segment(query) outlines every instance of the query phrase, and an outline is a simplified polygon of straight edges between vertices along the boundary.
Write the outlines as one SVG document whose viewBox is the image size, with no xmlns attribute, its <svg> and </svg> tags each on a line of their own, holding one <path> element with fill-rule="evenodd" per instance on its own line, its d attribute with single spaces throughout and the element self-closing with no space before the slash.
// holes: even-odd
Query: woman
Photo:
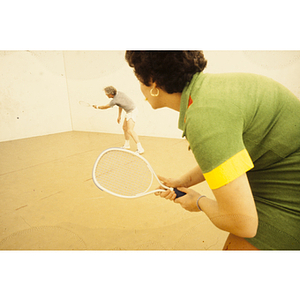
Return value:
<svg viewBox="0 0 300 300">
<path fill-rule="evenodd" d="M 277 82 L 263 76 L 243 73 L 213 74 L 202 73 L 207 63 L 202 51 L 127 51 L 125 57 L 140 82 L 142 92 L 154 109 L 168 107 L 180 112 L 179 126 L 189 143 L 198 165 L 180 178 L 174 179 L 160 178 L 167 186 L 176 187 L 187 195 L 176 199 L 174 192 L 168 191 L 161 193 L 161 197 L 172 200 L 188 211 L 203 211 L 215 226 L 230 233 L 223 250 L 250 250 L 263 249 L 268 250 L 291 249 L 300 249 L 300 101 L 288 90 Z M 214 193 L 216 201 L 198 193 L 189 187 L 204 181 L 205 179 Z"/>
</svg>

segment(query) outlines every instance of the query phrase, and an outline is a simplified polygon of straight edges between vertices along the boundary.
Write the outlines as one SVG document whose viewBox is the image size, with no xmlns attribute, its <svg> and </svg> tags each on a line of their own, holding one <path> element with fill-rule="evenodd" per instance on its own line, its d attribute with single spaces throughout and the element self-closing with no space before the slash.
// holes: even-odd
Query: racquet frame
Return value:
<svg viewBox="0 0 300 300">
<path fill-rule="evenodd" d="M 109 148 L 105 150 L 99 155 L 94 164 L 93 168 L 92 177 L 95 184 L 99 189 L 106 192 L 118 197 L 125 198 L 136 198 L 148 195 L 157 192 L 162 192 L 168 190 L 173 190 L 177 193 L 177 192 L 182 193 L 180 192 L 175 189 L 168 187 L 161 183 L 153 169 L 147 160 L 139 154 L 135 152 L 128 150 L 120 148 L 112 147 L 114 148 Z M 101 159 L 106 153 L 112 151 L 120 151 L 129 153 L 130 155 L 134 155 L 138 157 L 140 159 L 146 164 L 152 176 L 151 177 L 151 181 L 148 187 L 145 192 L 134 195 L 133 196 L 121 195 L 113 192 L 100 185 L 96 177 L 96 172 L 98 164 Z M 153 181 L 154 177 L 158 182 L 164 189 L 157 189 L 149 191 L 153 183 Z"/>
<path fill-rule="evenodd" d="M 89 103 L 85 101 L 81 100 L 80 102 L 79 100 L 79 104 L 82 106 L 86 107 L 90 107 L 93 106 Z"/>
</svg>

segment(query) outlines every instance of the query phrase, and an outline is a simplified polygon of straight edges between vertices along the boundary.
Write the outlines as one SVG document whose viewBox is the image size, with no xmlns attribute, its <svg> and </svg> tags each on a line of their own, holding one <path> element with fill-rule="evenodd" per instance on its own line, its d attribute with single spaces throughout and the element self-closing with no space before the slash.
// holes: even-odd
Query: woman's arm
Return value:
<svg viewBox="0 0 300 300">
<path fill-rule="evenodd" d="M 224 186 L 220 188 L 213 190 L 216 200 L 205 197 L 200 198 L 198 203 L 202 211 L 207 215 L 214 225 L 220 229 L 241 237 L 246 237 L 250 238 L 256 235 L 258 224 L 258 218 L 255 204 L 251 189 L 248 180 L 247 175 L 243 173 L 243 175 Z M 200 194 L 192 190 L 185 188 L 178 188 L 188 194 L 173 201 L 182 205 L 186 209 L 190 211 L 199 211 L 196 204 Z"/>
<path fill-rule="evenodd" d="M 184 184 L 179 186 L 189 187 L 193 186 L 202 182 L 205 181 L 205 177 L 204 177 L 201 169 L 199 165 L 198 165 L 181 177 L 180 178 L 181 183 L 183 183 Z"/>
<path fill-rule="evenodd" d="M 205 181 L 202 171 L 198 165 L 192 169 L 188 172 L 179 178 L 177 179 L 170 178 L 166 178 L 161 176 L 158 176 L 159 180 L 164 184 L 167 186 L 172 187 L 185 187 L 187 188 L 195 185 L 204 181 Z"/>
</svg>

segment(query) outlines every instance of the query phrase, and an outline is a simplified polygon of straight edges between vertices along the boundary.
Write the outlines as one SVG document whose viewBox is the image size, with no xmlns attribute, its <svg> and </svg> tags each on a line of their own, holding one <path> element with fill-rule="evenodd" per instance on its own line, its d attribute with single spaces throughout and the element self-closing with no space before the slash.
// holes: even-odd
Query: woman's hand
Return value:
<svg viewBox="0 0 300 300">
<path fill-rule="evenodd" d="M 174 199 L 174 203 L 178 203 L 186 210 L 192 212 L 198 212 L 200 211 L 197 205 L 197 199 L 202 195 L 192 189 L 182 187 L 178 187 L 177 189 L 187 194 L 183 196 L 178 198 L 176 198 Z"/>
<path fill-rule="evenodd" d="M 174 188 L 179 186 L 183 186 L 183 185 L 180 179 L 168 178 L 163 177 L 158 175 L 159 180 L 165 185 L 169 187 L 173 187 Z"/>
<path fill-rule="evenodd" d="M 180 191 L 181 191 L 187 194 L 186 195 L 178 198 L 176 198 L 176 194 L 175 192 L 171 190 L 167 190 L 163 192 L 158 192 L 154 194 L 156 195 L 169 200 L 174 201 L 174 203 L 178 203 L 185 209 L 192 212 L 196 212 L 200 210 L 198 209 L 197 204 L 197 199 L 199 198 L 200 194 L 193 190 L 184 187 L 180 187 L 182 183 L 181 183 L 180 179 L 167 178 L 161 177 L 163 176 L 158 176 L 159 180 L 166 186 L 171 187 L 175 187 Z M 158 187 L 162 189 L 164 188 L 162 187 Z"/>
<path fill-rule="evenodd" d="M 176 187 L 182 185 L 179 179 L 167 178 L 163 177 L 158 175 L 159 180 L 166 186 L 169 187 Z M 173 200 L 176 198 L 176 193 L 169 189 L 164 192 L 158 192 L 154 194 L 157 196 L 159 196 L 166 199 Z M 159 189 L 164 189 L 164 187 L 160 186 Z"/>
</svg>

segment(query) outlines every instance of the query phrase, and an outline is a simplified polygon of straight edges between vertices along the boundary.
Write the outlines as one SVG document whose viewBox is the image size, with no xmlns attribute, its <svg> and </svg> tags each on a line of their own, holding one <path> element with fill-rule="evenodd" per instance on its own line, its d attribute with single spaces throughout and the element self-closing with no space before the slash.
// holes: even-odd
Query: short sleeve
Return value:
<svg viewBox="0 0 300 300">
<path fill-rule="evenodd" d="M 253 168 L 253 163 L 248 152 L 245 147 L 243 140 L 243 119 L 242 115 L 237 108 L 233 111 L 229 111 L 222 107 L 199 107 L 191 108 L 187 110 L 186 119 L 186 136 L 192 150 L 197 161 L 203 172 L 205 178 L 211 189 L 217 189 L 227 184 Z"/>
<path fill-rule="evenodd" d="M 114 98 L 109 102 L 108 106 L 109 105 L 111 107 L 115 106 L 116 104 L 116 102 Z"/>
</svg>

